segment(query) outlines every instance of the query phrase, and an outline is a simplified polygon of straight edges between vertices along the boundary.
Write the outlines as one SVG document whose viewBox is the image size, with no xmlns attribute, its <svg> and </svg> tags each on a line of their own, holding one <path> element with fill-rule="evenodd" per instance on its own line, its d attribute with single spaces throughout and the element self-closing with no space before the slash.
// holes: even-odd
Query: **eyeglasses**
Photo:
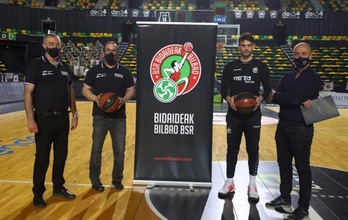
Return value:
<svg viewBox="0 0 348 220">
<path fill-rule="evenodd" d="M 111 49 L 105 49 L 104 51 L 106 54 L 111 53 L 117 54 L 115 53 L 117 53 L 117 49 L 109 50 Z"/>
</svg>

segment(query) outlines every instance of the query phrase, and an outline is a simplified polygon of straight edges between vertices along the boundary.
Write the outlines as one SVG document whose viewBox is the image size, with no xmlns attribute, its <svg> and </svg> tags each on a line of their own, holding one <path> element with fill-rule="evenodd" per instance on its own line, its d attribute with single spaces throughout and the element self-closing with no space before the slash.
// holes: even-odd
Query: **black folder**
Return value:
<svg viewBox="0 0 348 220">
<path fill-rule="evenodd" d="M 340 115 L 336 105 L 331 95 L 323 97 L 321 97 L 312 101 L 312 105 L 309 109 L 305 109 L 304 106 L 300 106 L 306 125 L 308 125 L 325 120 L 335 117 L 339 116 Z"/>
</svg>

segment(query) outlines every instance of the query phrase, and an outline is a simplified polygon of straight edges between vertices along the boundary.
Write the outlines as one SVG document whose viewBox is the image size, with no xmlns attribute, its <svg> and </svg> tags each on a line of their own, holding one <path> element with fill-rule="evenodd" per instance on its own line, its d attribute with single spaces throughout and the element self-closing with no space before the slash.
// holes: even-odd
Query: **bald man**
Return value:
<svg viewBox="0 0 348 220">
<path fill-rule="evenodd" d="M 295 165 L 299 179 L 299 184 L 300 188 L 299 193 L 298 207 L 289 215 L 288 219 L 303 219 L 308 217 L 308 212 L 311 196 L 312 178 L 310 164 L 310 152 L 314 131 L 313 125 L 306 125 L 299 106 L 303 106 L 307 109 L 311 107 L 311 100 L 318 98 L 322 85 L 320 76 L 316 72 L 310 65 L 310 61 L 312 57 L 312 53 L 310 45 L 304 42 L 300 42 L 294 48 L 293 62 L 294 67 L 290 72 L 284 75 L 275 89 L 271 93 L 269 97 L 270 101 L 280 106 L 279 117 L 279 121 L 277 127 L 275 136 L 277 151 L 277 158 L 280 174 L 280 196 L 265 205 L 269 207 L 291 207 L 291 197 L 293 174 L 292 159 L 295 159 Z"/>
</svg>

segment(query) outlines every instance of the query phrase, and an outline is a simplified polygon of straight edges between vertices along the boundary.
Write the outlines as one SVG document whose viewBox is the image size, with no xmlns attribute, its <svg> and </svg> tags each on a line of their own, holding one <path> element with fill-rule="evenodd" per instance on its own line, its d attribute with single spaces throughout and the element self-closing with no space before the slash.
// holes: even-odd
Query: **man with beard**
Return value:
<svg viewBox="0 0 348 220">
<path fill-rule="evenodd" d="M 82 90 L 82 94 L 89 100 L 93 101 L 93 110 L 92 114 L 93 118 L 93 124 L 92 145 L 89 172 L 89 177 L 92 184 L 92 188 L 100 192 L 104 191 L 104 187 L 100 179 L 102 156 L 102 149 L 107 133 L 110 132 L 114 157 L 112 176 L 112 183 L 117 190 L 122 190 L 124 187 L 122 183 L 124 166 L 126 129 L 126 114 L 125 103 L 135 95 L 134 81 L 130 71 L 126 68 L 117 62 L 118 46 L 114 41 L 108 41 L 103 48 L 103 54 L 104 62 L 102 62 L 98 65 L 93 67 L 87 72 Z M 99 100 L 102 94 L 108 92 L 114 92 L 120 99 L 120 103 L 119 107 L 116 111 L 109 113 L 104 112 L 99 106 Z"/>
</svg>

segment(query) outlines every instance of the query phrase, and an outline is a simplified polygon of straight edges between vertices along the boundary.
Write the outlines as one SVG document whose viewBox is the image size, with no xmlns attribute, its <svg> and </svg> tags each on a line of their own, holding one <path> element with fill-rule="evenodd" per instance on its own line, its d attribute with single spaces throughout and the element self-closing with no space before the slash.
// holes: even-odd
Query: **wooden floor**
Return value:
<svg viewBox="0 0 348 220">
<path fill-rule="evenodd" d="M 144 198 L 145 186 L 133 186 L 134 154 L 136 111 L 136 103 L 127 103 L 127 136 L 124 179 L 125 189 L 119 192 L 111 187 L 111 171 L 113 159 L 110 143 L 110 137 L 107 137 L 104 147 L 101 179 L 106 188 L 105 192 L 99 193 L 92 190 L 88 176 L 88 168 L 91 144 L 91 135 L 92 131 L 91 102 L 79 101 L 78 108 L 80 117 L 78 129 L 70 133 L 69 146 L 69 153 L 65 171 L 66 187 L 78 196 L 75 200 L 69 201 L 59 198 L 52 197 L 51 166 L 49 168 L 46 178 L 46 190 L 44 197 L 48 204 L 47 208 L 37 209 L 32 206 L 32 174 L 35 149 L 33 135 L 28 132 L 24 110 L 0 115 L 0 219 L 109 219 L 160 219 L 146 206 Z M 330 168 L 338 170 L 348 171 L 348 153 L 347 149 L 348 143 L 348 109 L 340 109 L 341 116 L 315 125 L 315 135 L 312 147 L 311 165 Z M 260 161 L 276 161 L 276 156 L 274 136 L 276 124 L 262 125 L 260 148 Z M 225 161 L 226 149 L 226 142 L 225 125 L 213 124 L 213 162 Z M 242 143 L 239 160 L 246 160 L 247 156 L 244 143 Z M 266 107 L 277 112 L 277 107 Z"/>
</svg>

